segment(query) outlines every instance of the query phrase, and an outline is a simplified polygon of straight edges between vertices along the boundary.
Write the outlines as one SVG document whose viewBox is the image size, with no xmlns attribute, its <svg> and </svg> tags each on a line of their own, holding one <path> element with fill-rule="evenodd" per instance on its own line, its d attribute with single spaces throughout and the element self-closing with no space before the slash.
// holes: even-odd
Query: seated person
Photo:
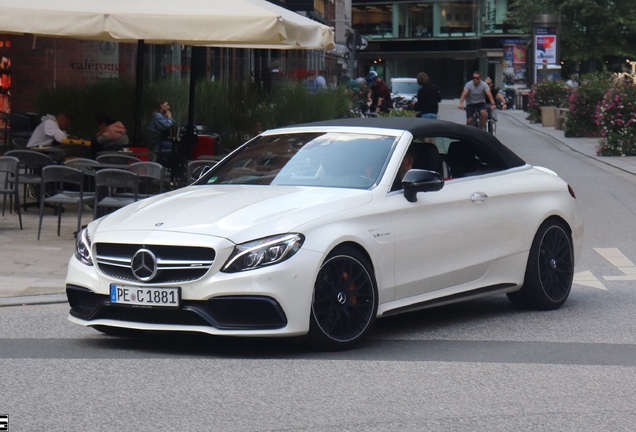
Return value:
<svg viewBox="0 0 636 432">
<path fill-rule="evenodd" d="M 117 151 L 129 145 L 129 139 L 126 133 L 126 129 L 122 123 L 114 120 L 107 113 L 101 113 L 96 116 L 96 121 L 98 129 L 93 144 L 93 149 L 95 154 L 100 151 L 109 150 Z"/>
<path fill-rule="evenodd" d="M 164 152 L 168 152 L 172 150 L 172 142 L 166 139 L 170 127 L 174 125 L 174 120 L 171 112 L 169 103 L 166 101 L 158 103 L 147 126 L 148 130 L 151 134 L 153 145 L 153 150 L 155 153 Z"/>
<path fill-rule="evenodd" d="M 411 145 L 408 150 L 402 161 L 395 179 L 392 186 L 391 191 L 394 191 L 403 189 L 402 184 L 402 180 L 407 172 L 413 168 L 414 163 L 417 156 L 417 148 L 415 145 Z"/>
<path fill-rule="evenodd" d="M 41 118 L 41 122 L 34 130 L 27 144 L 27 148 L 44 147 L 51 146 L 54 142 L 61 143 L 64 139 L 68 138 L 68 134 L 65 132 L 70 126 L 72 119 L 72 114 L 68 111 L 65 110 L 61 111 L 55 116 L 48 114 Z"/>
</svg>

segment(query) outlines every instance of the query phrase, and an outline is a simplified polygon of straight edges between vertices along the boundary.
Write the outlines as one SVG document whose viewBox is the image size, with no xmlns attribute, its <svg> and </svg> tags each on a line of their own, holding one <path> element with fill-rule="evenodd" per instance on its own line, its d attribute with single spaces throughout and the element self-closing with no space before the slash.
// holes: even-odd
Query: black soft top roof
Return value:
<svg viewBox="0 0 636 432">
<path fill-rule="evenodd" d="M 414 136 L 425 137 L 444 136 L 460 140 L 464 139 L 480 143 L 489 150 L 498 155 L 502 161 L 510 168 L 524 165 L 525 161 L 500 142 L 496 137 L 474 127 L 446 121 L 408 117 L 379 117 L 375 118 L 354 118 L 340 119 L 293 125 L 287 127 L 321 127 L 325 126 L 344 127 L 367 127 L 404 130 L 411 132 Z"/>
</svg>

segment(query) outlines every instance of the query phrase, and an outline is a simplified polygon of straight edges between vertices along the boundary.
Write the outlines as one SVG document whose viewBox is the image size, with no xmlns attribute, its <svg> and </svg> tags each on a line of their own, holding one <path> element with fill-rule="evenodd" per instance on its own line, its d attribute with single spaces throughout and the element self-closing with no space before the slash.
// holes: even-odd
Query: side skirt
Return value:
<svg viewBox="0 0 636 432">
<path fill-rule="evenodd" d="M 492 295 L 516 291 L 521 288 L 518 284 L 512 283 L 504 283 L 485 287 L 451 295 L 409 305 L 386 311 L 382 314 L 383 317 L 395 315 L 403 313 L 445 305 Z"/>
</svg>

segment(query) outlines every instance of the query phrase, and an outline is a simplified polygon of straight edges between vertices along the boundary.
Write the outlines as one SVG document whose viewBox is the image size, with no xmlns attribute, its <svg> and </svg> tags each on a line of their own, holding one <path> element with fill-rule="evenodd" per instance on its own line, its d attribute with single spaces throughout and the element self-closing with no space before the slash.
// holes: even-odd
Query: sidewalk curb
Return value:
<svg viewBox="0 0 636 432">
<path fill-rule="evenodd" d="M 554 139 L 558 141 L 575 152 L 587 157 L 624 172 L 632 175 L 636 175 L 636 172 L 632 169 L 628 169 L 615 164 L 610 160 L 595 155 L 591 155 L 581 150 L 576 148 L 569 143 L 560 138 L 538 128 L 533 127 L 515 116 L 515 115 L 506 113 L 503 111 L 502 113 L 508 117 L 506 118 L 512 119 L 520 125 Z"/>
<path fill-rule="evenodd" d="M 64 292 L 59 294 L 49 294 L 25 296 L 11 297 L 4 297 L 0 298 L 0 307 L 19 306 L 29 305 L 44 304 L 67 303 L 68 301 L 67 296 Z"/>
</svg>

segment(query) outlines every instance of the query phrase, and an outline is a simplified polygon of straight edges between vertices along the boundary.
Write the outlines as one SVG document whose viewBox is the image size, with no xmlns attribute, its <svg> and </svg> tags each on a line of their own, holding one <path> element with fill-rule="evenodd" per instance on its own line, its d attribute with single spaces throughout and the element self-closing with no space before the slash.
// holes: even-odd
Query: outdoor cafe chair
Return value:
<svg viewBox="0 0 636 432">
<path fill-rule="evenodd" d="M 148 197 L 154 195 L 154 186 L 156 181 L 159 189 L 159 193 L 163 193 L 165 169 L 161 164 L 154 162 L 140 162 L 132 164 L 127 167 L 127 170 L 137 174 L 139 178 L 139 197 Z"/>
<path fill-rule="evenodd" d="M 5 153 L 5 156 L 13 156 L 19 159 L 20 170 L 19 183 L 23 185 L 23 205 L 26 210 L 26 205 L 27 186 L 36 186 L 40 184 L 41 180 L 41 172 L 44 167 L 55 164 L 52 158 L 40 152 L 24 149 L 26 150 L 12 150 Z"/>
<path fill-rule="evenodd" d="M 72 167 L 81 171 L 82 171 L 85 177 L 84 180 L 84 196 L 95 196 L 95 178 L 96 172 L 94 166 L 98 164 L 95 160 L 86 158 L 74 158 L 66 161 L 64 163 L 65 166 Z"/>
<path fill-rule="evenodd" d="M 13 150 L 22 150 L 27 148 L 28 139 L 26 138 L 15 137 L 11 139 L 11 146 Z"/>
<path fill-rule="evenodd" d="M 19 137 L 25 139 L 29 139 L 32 133 L 32 121 L 30 117 L 26 115 L 21 114 L 9 113 L 8 116 L 9 129 L 8 134 L 8 141 L 9 139 L 13 145 L 13 138 Z"/>
<path fill-rule="evenodd" d="M 139 178 L 137 174 L 129 171 L 118 169 L 102 169 L 96 173 L 96 196 L 94 206 L 94 218 L 96 219 L 100 215 L 99 208 L 104 207 L 112 209 L 115 208 L 121 208 L 138 200 L 139 198 Z"/>
<path fill-rule="evenodd" d="M 6 198 L 8 194 L 10 197 L 10 207 L 13 202 L 13 198 L 15 198 L 16 213 L 18 213 L 21 231 L 23 229 L 20 206 L 19 193 L 19 161 L 16 157 L 8 156 L 2 156 L 0 159 L 0 192 L 3 196 L 3 202 L 2 215 L 4 218 L 6 203 Z"/>
<path fill-rule="evenodd" d="M 214 166 L 218 162 L 211 160 L 195 160 L 188 162 L 186 173 L 186 181 L 190 184 L 197 180 L 203 173 L 208 171 L 208 169 Z"/>
<path fill-rule="evenodd" d="M 96 157 L 96 161 L 103 164 L 114 164 L 129 165 L 134 163 L 141 162 L 141 160 L 135 157 L 121 154 L 110 153 L 108 154 L 103 154 Z"/>
<path fill-rule="evenodd" d="M 44 211 L 44 205 L 47 204 L 55 206 L 58 216 L 57 235 L 60 236 L 62 205 L 69 204 L 77 205 L 78 209 L 77 233 L 80 229 L 83 210 L 85 203 L 94 201 L 95 197 L 85 195 L 83 187 L 84 183 L 84 175 L 82 171 L 78 169 L 66 166 L 58 165 L 53 165 L 44 167 L 41 174 L 40 201 L 38 240 L 40 240 L 40 236 Z"/>
<path fill-rule="evenodd" d="M 91 167 L 95 166 L 98 162 L 96 160 L 87 158 L 72 158 L 74 159 L 69 159 L 64 162 L 64 165 L 73 167 L 77 168 L 82 167 Z"/>
</svg>

